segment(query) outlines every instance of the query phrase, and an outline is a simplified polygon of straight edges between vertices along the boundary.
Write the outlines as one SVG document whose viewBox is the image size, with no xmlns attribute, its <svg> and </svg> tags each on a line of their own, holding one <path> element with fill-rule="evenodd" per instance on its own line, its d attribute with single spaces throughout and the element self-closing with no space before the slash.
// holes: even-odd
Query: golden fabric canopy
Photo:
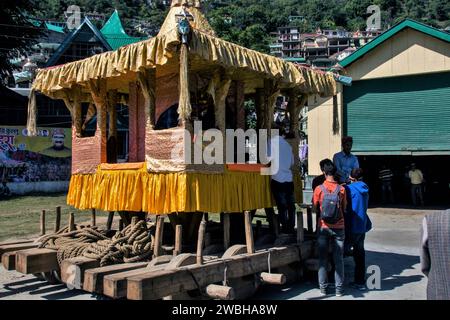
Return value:
<svg viewBox="0 0 450 320">
<path fill-rule="evenodd" d="M 106 79 L 110 86 L 127 89 L 129 82 L 137 80 L 136 73 L 148 69 L 160 66 L 159 74 L 164 73 L 165 67 L 168 73 L 173 71 L 170 65 L 178 65 L 177 50 L 180 43 L 177 27 L 176 15 L 179 14 L 180 7 L 172 7 L 160 33 L 155 37 L 148 40 L 122 47 L 115 51 L 103 53 L 78 61 L 55 67 L 39 70 L 32 88 L 54 98 L 61 98 L 60 90 L 72 88 L 76 85 L 85 86 L 90 80 L 99 79 Z M 231 71 L 236 71 L 237 77 L 271 78 L 279 81 L 281 87 L 289 88 L 298 87 L 302 93 L 330 96 L 336 93 L 336 84 L 332 74 L 318 73 L 310 69 L 299 68 L 292 63 L 217 38 L 207 22 L 197 8 L 189 8 L 190 12 L 197 18 L 196 23 L 192 23 L 192 32 L 189 41 L 189 55 L 193 57 L 191 61 L 192 69 L 200 70 L 212 66 L 219 66 Z"/>
</svg>

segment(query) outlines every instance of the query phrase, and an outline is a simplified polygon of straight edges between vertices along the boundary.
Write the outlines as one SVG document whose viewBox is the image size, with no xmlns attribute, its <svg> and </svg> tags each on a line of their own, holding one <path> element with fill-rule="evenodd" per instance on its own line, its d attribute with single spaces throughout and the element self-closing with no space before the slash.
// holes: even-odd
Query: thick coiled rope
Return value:
<svg viewBox="0 0 450 320">
<path fill-rule="evenodd" d="M 94 228 L 76 226 L 76 230 L 69 232 L 67 227 L 54 234 L 42 237 L 37 241 L 41 243 L 39 247 L 57 250 L 57 256 L 59 264 L 64 260 L 80 256 L 101 261 L 99 266 L 104 266 L 113 264 L 134 262 L 146 260 L 152 255 L 153 251 L 154 236 L 152 234 L 145 221 L 140 221 L 133 225 L 129 225 L 121 231 L 116 233 L 112 238 L 108 238 L 105 231 L 98 231 Z"/>
</svg>

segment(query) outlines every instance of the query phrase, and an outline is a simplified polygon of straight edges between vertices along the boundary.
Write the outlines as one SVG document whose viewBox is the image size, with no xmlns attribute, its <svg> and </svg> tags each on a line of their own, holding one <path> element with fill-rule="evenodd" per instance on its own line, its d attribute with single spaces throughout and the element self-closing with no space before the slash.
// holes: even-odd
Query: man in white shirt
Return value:
<svg viewBox="0 0 450 320">
<path fill-rule="evenodd" d="M 277 206 L 279 219 L 281 224 L 283 233 L 294 233 L 295 219 L 295 205 L 294 188 L 292 168 L 294 165 L 294 157 L 291 145 L 286 141 L 283 127 L 280 131 L 280 135 L 272 137 L 270 141 L 269 151 L 269 155 L 271 155 L 271 146 L 275 146 L 271 160 L 272 163 L 271 168 L 273 168 L 271 179 L 271 189 Z"/>
</svg>

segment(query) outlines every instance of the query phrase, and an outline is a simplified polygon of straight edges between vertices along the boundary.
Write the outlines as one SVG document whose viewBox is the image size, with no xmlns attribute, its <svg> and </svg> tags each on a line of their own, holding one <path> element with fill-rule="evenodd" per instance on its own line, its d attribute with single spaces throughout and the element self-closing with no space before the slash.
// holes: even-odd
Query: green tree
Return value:
<svg viewBox="0 0 450 320">
<path fill-rule="evenodd" d="M 12 71 L 13 69 L 10 60 L 20 54 L 25 54 L 43 33 L 39 26 L 39 22 L 31 18 L 34 12 L 35 2 L 28 0 L 18 0 L 14 1 L 4 1 L 0 7 L 0 72 L 1 82 L 5 82 L 8 77 L 12 75 Z"/>
</svg>

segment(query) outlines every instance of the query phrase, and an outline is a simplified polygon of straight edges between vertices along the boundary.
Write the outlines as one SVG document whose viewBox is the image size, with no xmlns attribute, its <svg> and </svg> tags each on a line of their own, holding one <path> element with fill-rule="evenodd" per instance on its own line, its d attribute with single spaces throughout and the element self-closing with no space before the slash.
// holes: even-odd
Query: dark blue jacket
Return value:
<svg viewBox="0 0 450 320">
<path fill-rule="evenodd" d="M 367 185 L 362 181 L 358 181 L 350 184 L 346 186 L 347 198 L 347 211 L 345 215 L 345 225 L 347 230 L 352 233 L 365 233 L 372 229 L 372 224 L 367 214 L 368 203 L 369 199 L 369 189 Z"/>
</svg>

